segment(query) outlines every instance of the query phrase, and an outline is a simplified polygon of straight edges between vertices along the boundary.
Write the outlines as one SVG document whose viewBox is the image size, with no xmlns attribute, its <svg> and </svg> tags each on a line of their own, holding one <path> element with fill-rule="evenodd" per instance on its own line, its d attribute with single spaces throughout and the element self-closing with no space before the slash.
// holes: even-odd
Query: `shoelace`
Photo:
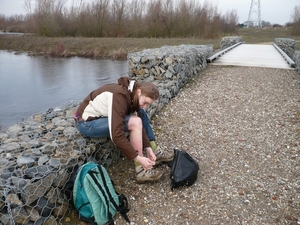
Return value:
<svg viewBox="0 0 300 225">
<path fill-rule="evenodd" d="M 155 173 L 156 172 L 152 169 L 148 170 L 146 170 L 145 173 L 148 173 L 154 175 Z"/>
<path fill-rule="evenodd" d="M 143 172 L 144 170 L 146 174 L 147 173 L 153 175 L 156 173 L 153 169 L 147 170 L 142 169 L 138 172 L 136 173 L 139 174 Z"/>
<path fill-rule="evenodd" d="M 158 153 L 157 152 L 156 156 L 160 155 L 165 156 L 167 156 L 166 152 L 160 149 Z"/>
</svg>

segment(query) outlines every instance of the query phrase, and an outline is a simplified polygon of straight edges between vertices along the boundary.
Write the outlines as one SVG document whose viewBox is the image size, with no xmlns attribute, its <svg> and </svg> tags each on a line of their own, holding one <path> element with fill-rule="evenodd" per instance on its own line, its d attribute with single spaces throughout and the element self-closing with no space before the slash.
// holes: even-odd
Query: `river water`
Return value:
<svg viewBox="0 0 300 225">
<path fill-rule="evenodd" d="M 24 54 L 19 55 L 12 52 L 0 51 L 0 126 L 4 129 L 23 120 L 27 120 L 27 118 L 33 114 L 45 111 L 51 108 L 57 107 L 74 100 L 81 100 L 87 96 L 91 91 L 104 84 L 109 83 L 116 82 L 120 76 L 128 76 L 128 65 L 127 61 L 101 60 L 81 58 L 77 57 L 69 58 L 55 58 L 40 56 L 31 57 Z"/>
</svg>

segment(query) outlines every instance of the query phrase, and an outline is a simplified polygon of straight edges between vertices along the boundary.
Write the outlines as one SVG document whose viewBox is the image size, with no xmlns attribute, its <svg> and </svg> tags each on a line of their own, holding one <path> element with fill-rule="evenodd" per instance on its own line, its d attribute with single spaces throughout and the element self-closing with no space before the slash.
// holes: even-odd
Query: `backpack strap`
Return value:
<svg viewBox="0 0 300 225">
<path fill-rule="evenodd" d="M 79 217 L 81 220 L 86 222 L 91 225 L 97 225 L 97 222 L 96 224 L 94 216 L 90 218 L 80 217 L 79 215 Z"/>
<path fill-rule="evenodd" d="M 130 221 L 127 215 L 127 212 L 129 212 L 129 210 L 127 198 L 125 195 L 121 194 L 120 196 L 119 194 L 120 208 L 120 213 L 125 220 L 129 223 L 130 223 Z"/>
<path fill-rule="evenodd" d="M 105 181 L 104 183 L 105 189 L 106 189 L 109 196 L 110 201 L 112 202 L 114 206 L 120 213 L 125 220 L 129 223 L 130 223 L 130 221 L 126 213 L 129 212 L 128 206 L 128 202 L 126 197 L 122 194 L 123 195 L 120 195 L 117 193 L 119 197 L 120 203 L 120 205 L 117 205 Z M 103 170 L 99 164 L 98 166 L 100 173 L 102 179 L 105 180 L 105 178 Z M 112 183 L 112 184 L 115 190 L 115 188 L 113 182 Z"/>
<path fill-rule="evenodd" d="M 83 182 L 84 178 L 89 170 L 95 166 L 91 163 L 88 163 L 84 165 L 81 165 L 77 168 L 76 175 L 74 178 L 73 193 L 73 199 L 76 211 L 80 219 L 92 225 L 97 225 L 94 220 L 95 219 L 94 216 L 90 217 L 86 217 L 82 215 L 80 211 L 81 211 L 83 207 L 89 204 L 90 204 L 84 191 L 81 194 L 80 190 L 83 186 Z M 79 198 L 79 195 L 83 195 L 81 196 Z M 77 199 L 80 198 L 80 200 Z"/>
<path fill-rule="evenodd" d="M 102 187 L 99 183 L 98 181 L 97 183 L 97 178 L 96 178 L 94 173 L 98 173 L 96 172 L 91 170 L 88 172 L 91 177 L 101 192 L 105 199 L 106 205 L 107 203 L 108 211 L 108 216 L 109 220 L 108 224 L 111 225 L 115 224 L 114 223 L 114 221 L 111 213 L 109 209 L 110 203 L 109 205 L 109 201 L 106 194 L 105 193 L 105 192 Z M 101 171 L 103 170 L 99 168 L 99 171 Z M 107 187 L 106 183 L 104 182 L 103 182 L 105 185 Z M 102 177 L 102 178 L 104 181 L 106 180 Z M 107 192 L 110 193 L 109 191 Z M 110 195 L 112 194 L 108 194 Z"/>
<path fill-rule="evenodd" d="M 95 219 L 94 216 L 90 218 L 83 217 L 80 215 L 80 211 L 82 207 L 89 204 L 89 202 L 85 203 L 83 203 L 76 211 L 77 215 L 79 215 L 79 218 L 84 221 L 90 224 L 91 225 L 98 225 L 95 223 Z"/>
</svg>

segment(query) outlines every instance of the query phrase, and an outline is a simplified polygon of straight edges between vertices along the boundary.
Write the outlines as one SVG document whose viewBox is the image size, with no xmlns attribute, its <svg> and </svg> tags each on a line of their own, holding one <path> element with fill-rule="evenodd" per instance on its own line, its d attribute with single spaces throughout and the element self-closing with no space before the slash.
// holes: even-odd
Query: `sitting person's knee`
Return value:
<svg viewBox="0 0 300 225">
<path fill-rule="evenodd" d="M 142 129 L 142 121 L 140 117 L 135 116 L 131 116 L 129 122 L 129 127 L 134 128 L 138 128 Z"/>
</svg>

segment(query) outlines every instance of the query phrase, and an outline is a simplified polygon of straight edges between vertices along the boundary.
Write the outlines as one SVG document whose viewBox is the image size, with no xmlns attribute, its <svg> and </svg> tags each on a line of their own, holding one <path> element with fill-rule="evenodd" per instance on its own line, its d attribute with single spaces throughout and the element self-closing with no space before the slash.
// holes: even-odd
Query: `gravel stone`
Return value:
<svg viewBox="0 0 300 225">
<path fill-rule="evenodd" d="M 219 66 L 209 65 L 207 69 L 203 71 L 182 88 L 177 96 L 166 105 L 152 121 L 158 144 L 168 150 L 172 150 L 176 147 L 187 150 L 198 162 L 200 167 L 198 179 L 193 186 L 178 188 L 171 192 L 169 175 L 170 170 L 166 164 L 157 167 L 166 173 L 161 180 L 155 183 L 137 184 L 134 179 L 134 164 L 125 159 L 119 160 L 118 164 L 112 165 L 108 169 L 115 184 L 117 191 L 127 196 L 131 209 L 128 215 L 131 220 L 131 224 L 170 224 L 174 225 L 211 224 L 300 224 L 300 105 L 300 84 L 296 71 L 278 69 L 245 67 Z M 126 224 L 122 217 L 118 214 L 115 219 L 116 224 Z"/>
</svg>

